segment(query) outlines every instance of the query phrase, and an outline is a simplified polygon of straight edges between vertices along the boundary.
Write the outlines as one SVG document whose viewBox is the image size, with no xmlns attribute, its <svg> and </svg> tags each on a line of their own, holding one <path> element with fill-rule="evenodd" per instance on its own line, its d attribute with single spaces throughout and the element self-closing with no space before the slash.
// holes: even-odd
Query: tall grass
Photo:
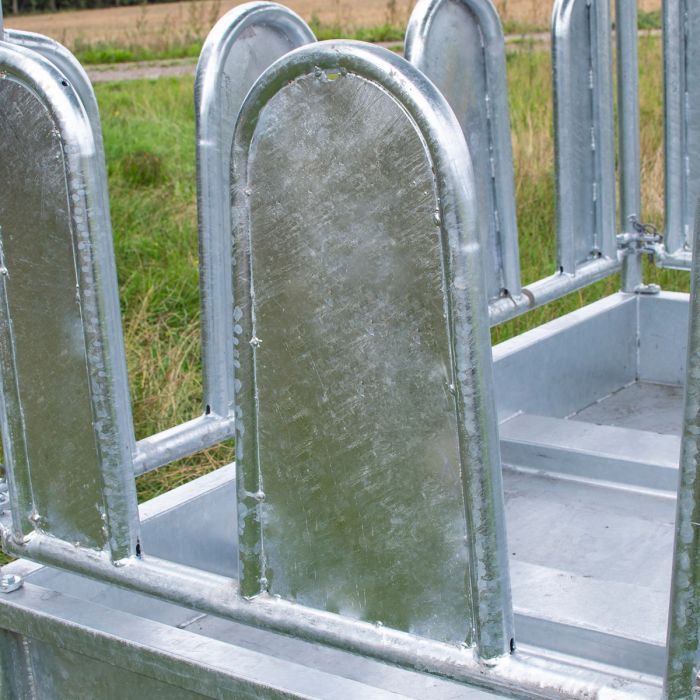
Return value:
<svg viewBox="0 0 700 700">
<path fill-rule="evenodd" d="M 201 410 L 201 388 L 194 148 L 194 117 L 191 78 L 98 85 L 97 94 L 102 113 L 114 235 L 136 435 L 139 439 L 196 416 Z M 138 479 L 140 497 L 148 497 L 232 459 L 231 446 L 222 446 Z"/>
<path fill-rule="evenodd" d="M 193 86 L 190 78 L 97 85 L 97 93 L 103 119 L 116 250 L 136 431 L 139 438 L 195 416 L 200 410 L 201 392 L 199 342 L 199 311 L 195 191 Z M 524 282 L 531 282 L 553 272 L 555 264 L 555 213 L 550 60 L 548 52 L 533 47 L 508 54 L 508 70 L 522 273 Z M 662 98 L 660 40 L 651 36 L 640 41 L 641 85 L 643 219 L 663 226 Z M 619 289 L 619 278 L 610 278 L 493 330 L 495 343 Z M 232 458 L 229 445 L 139 479 L 140 496 L 150 496 Z M 687 289 L 688 275 L 649 268 L 649 278 L 671 289 Z"/>
</svg>

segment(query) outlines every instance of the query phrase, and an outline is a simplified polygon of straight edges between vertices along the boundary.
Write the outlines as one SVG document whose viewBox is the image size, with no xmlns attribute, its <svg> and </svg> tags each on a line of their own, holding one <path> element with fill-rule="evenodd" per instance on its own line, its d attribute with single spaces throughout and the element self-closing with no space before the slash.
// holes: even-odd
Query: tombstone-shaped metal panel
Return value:
<svg viewBox="0 0 700 700">
<path fill-rule="evenodd" d="M 505 295 L 518 296 L 521 290 L 506 70 L 504 37 L 498 15 L 490 0 L 420 0 L 411 15 L 406 36 L 406 58 L 432 80 L 446 98 L 459 120 L 473 160 L 479 210 L 482 217 L 482 242 L 488 297 L 492 299 Z"/>
<path fill-rule="evenodd" d="M 609 0 L 558 0 L 554 7 L 552 31 L 553 53 L 557 210 L 558 266 L 565 272 L 573 274 L 578 266 L 599 256 L 614 258 L 617 248 L 616 236 L 613 103 Z"/>
<path fill-rule="evenodd" d="M 458 124 L 444 99 L 422 74 L 391 52 L 350 42 L 326 42 L 299 49 L 277 62 L 262 77 L 245 101 L 234 139 L 232 182 L 234 239 L 237 447 L 241 592 L 248 597 L 265 590 L 306 605 L 441 640 L 476 641 L 483 656 L 495 656 L 507 650 L 510 637 L 510 606 L 503 520 L 499 451 L 491 387 L 490 351 L 470 159 Z"/>
<path fill-rule="evenodd" d="M 197 69 L 195 96 L 197 123 L 197 164 L 200 247 L 200 279 L 203 305 L 202 312 L 204 383 L 205 402 L 209 412 L 225 417 L 230 413 L 233 399 L 231 338 L 233 325 L 230 277 L 230 251 L 229 172 L 233 130 L 243 100 L 256 79 L 277 59 L 297 47 L 315 41 L 314 35 L 302 19 L 286 8 L 272 2 L 251 2 L 233 9 L 218 21 L 205 42 Z"/>
<path fill-rule="evenodd" d="M 132 458 L 134 447 L 109 219 L 104 207 L 106 185 L 87 113 L 65 75 L 36 53 L 0 42 L 0 274 L 0 374 L 2 381 L 2 428 L 15 535 L 21 538 L 34 528 L 71 543 L 94 549 L 110 548 L 113 558 L 122 558 L 135 552 L 137 520 Z"/>
<path fill-rule="evenodd" d="M 700 110 L 700 8 L 697 3 L 680 0 L 668 0 L 664 5 L 664 67 L 665 89 L 665 228 L 664 244 L 668 252 L 672 254 L 690 250 L 693 242 L 694 214 L 700 191 Z"/>
</svg>

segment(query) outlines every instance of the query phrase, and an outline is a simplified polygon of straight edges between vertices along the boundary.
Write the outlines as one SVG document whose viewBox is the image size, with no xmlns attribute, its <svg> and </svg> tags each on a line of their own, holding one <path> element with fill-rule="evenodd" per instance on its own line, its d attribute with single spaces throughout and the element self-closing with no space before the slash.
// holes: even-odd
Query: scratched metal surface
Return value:
<svg viewBox="0 0 700 700">
<path fill-rule="evenodd" d="M 94 550 L 109 548 L 115 560 L 132 554 L 137 539 L 136 502 L 131 459 L 134 445 L 111 234 L 106 203 L 104 169 L 96 151 L 92 128 L 78 95 L 54 64 L 29 49 L 0 42 L 0 146 L 2 153 L 0 160 L 0 233 L 4 273 L 0 279 L 0 361 L 3 440 L 15 539 L 36 529 L 57 539 Z"/>
<path fill-rule="evenodd" d="M 21 389 L 21 413 L 27 448 L 25 469 L 31 471 L 34 505 L 45 520 L 41 525 L 62 538 L 101 548 L 104 544 L 100 507 L 102 499 L 98 465 L 99 459 L 93 429 L 85 342 L 80 307 L 76 300 L 76 280 L 72 232 L 61 141 L 47 110 L 29 90 L 8 77 L 0 82 L 0 140 L 2 144 L 0 205 L 3 263 L 6 267 L 4 302 L 8 317 L 17 321 L 10 326 L 4 313 L 3 329 L 11 334 L 12 358 L 3 353 L 2 363 L 13 362 Z M 14 454 L 16 469 L 24 462 L 24 455 Z M 56 474 L 70 474 L 72 478 L 52 478 Z M 8 416 L 11 422 L 19 421 L 17 414 Z"/>
<path fill-rule="evenodd" d="M 302 77 L 271 100 L 260 116 L 249 167 L 254 332 L 261 342 L 255 356 L 255 378 L 246 372 L 250 359 L 249 326 L 240 333 L 243 392 L 256 391 L 257 425 L 243 419 L 255 436 L 266 501 L 263 526 L 264 552 L 269 590 L 305 604 L 440 639 L 465 640 L 469 635 L 466 532 L 449 349 L 439 231 L 433 220 L 437 204 L 431 164 L 416 128 L 399 105 L 369 81 L 350 75 L 331 79 L 325 73 Z M 239 304 L 252 292 L 240 288 Z"/>
<path fill-rule="evenodd" d="M 473 160 L 479 207 L 484 219 L 482 230 L 482 245 L 488 297 L 492 299 L 508 294 L 517 297 L 520 293 L 520 280 L 509 112 L 508 108 L 504 38 L 497 12 L 489 0 L 421 0 L 414 9 L 407 28 L 405 53 L 408 60 L 432 80 L 448 101 L 460 123 Z"/>
</svg>

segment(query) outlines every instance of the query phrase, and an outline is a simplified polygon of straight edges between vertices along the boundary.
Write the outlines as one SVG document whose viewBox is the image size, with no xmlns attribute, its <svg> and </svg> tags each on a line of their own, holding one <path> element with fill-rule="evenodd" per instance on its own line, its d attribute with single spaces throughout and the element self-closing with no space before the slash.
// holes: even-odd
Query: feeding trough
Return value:
<svg viewBox="0 0 700 700">
<path fill-rule="evenodd" d="M 202 416 L 141 441 L 133 438 L 99 120 L 90 82 L 70 54 L 48 39 L 6 30 L 0 42 L 0 374 L 5 475 L 0 521 L 3 550 L 20 559 L 4 568 L 0 586 L 0 687 L 5 697 L 144 697 L 691 698 L 698 670 L 696 437 L 700 300 L 644 284 L 640 257 L 700 274 L 691 260 L 697 187 L 694 51 L 698 10 L 670 0 L 664 10 L 666 105 L 666 229 L 663 238 L 638 223 L 640 208 L 635 5 L 619 0 L 617 11 L 620 198 L 616 188 L 610 8 L 597 0 L 558 0 L 553 21 L 558 263 L 551 276 L 527 286 L 520 279 L 503 33 L 496 12 L 487 0 L 424 0 L 417 5 L 407 31 L 406 58 L 360 42 L 317 42 L 302 19 L 273 2 L 244 4 L 221 19 L 205 43 L 195 80 L 204 388 Z M 134 477 L 234 436 L 236 462 L 137 507 Z M 488 328 L 620 271 L 622 291 L 491 348 Z"/>
</svg>

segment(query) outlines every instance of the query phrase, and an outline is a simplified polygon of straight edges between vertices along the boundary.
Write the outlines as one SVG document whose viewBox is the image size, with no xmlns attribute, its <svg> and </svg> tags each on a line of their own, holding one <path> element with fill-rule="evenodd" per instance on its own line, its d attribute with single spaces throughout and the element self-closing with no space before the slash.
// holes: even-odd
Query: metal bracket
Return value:
<svg viewBox="0 0 700 700">
<path fill-rule="evenodd" d="M 626 255 L 648 255 L 650 263 L 655 263 L 663 242 L 663 236 L 653 224 L 641 222 L 634 214 L 627 219 L 631 225 L 632 231 L 616 235 L 618 247 Z M 636 294 L 654 295 L 659 293 L 661 289 L 658 284 L 648 284 L 642 283 L 635 286 L 632 291 Z"/>
<path fill-rule="evenodd" d="M 663 242 L 663 236 L 653 224 L 641 222 L 636 216 L 632 215 L 628 219 L 632 227 L 632 231 L 623 233 L 617 235 L 618 248 L 623 250 L 630 254 L 634 254 L 641 255 L 646 254 L 651 256 L 653 260 L 657 253 L 657 246 Z"/>
<path fill-rule="evenodd" d="M 23 579 L 19 576 L 12 574 L 7 575 L 2 575 L 0 578 L 0 593 L 10 593 L 17 590 L 23 586 Z"/>
</svg>

